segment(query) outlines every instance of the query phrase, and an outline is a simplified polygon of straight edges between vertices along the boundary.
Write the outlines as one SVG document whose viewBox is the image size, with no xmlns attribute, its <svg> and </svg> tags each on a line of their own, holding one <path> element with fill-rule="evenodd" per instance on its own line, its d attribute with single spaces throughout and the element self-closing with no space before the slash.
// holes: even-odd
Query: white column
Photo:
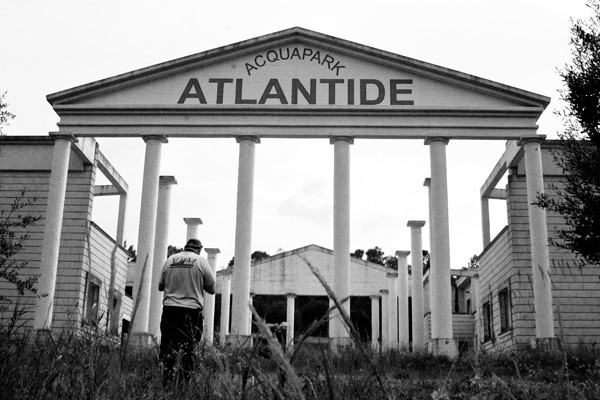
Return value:
<svg viewBox="0 0 600 400">
<path fill-rule="evenodd" d="M 398 349 L 398 312 L 397 307 L 398 299 L 398 273 L 387 273 L 386 275 L 388 279 L 389 301 L 389 326 L 390 348 L 393 349 Z"/>
<path fill-rule="evenodd" d="M 235 245 L 235 264 L 233 278 L 233 301 L 231 334 L 236 335 L 250 335 L 250 326 L 247 322 L 252 319 L 249 310 L 251 274 L 251 248 L 254 178 L 255 156 L 255 144 L 260 142 L 258 137 L 243 136 L 236 139 L 239 144 L 238 182 Z"/>
<path fill-rule="evenodd" d="M 248 315 L 247 326 L 246 328 L 250 335 L 252 332 L 252 328 L 253 314 L 249 311 Z M 253 306 L 253 302 L 255 294 L 256 293 L 250 292 L 249 297 L 249 305 Z"/>
<path fill-rule="evenodd" d="M 186 242 L 191 239 L 199 239 L 199 225 L 200 225 L 204 224 L 201 218 L 193 217 L 185 217 L 184 221 L 186 225 Z"/>
<path fill-rule="evenodd" d="M 432 296 L 431 308 L 432 326 L 432 341 L 435 352 L 452 357 L 456 356 L 456 344 L 453 340 L 452 325 L 452 308 L 450 280 L 450 253 L 449 230 L 448 195 L 446 157 L 446 147 L 448 138 L 429 138 L 426 142 L 430 147 L 431 179 L 431 197 L 433 201 L 431 218 L 433 243 L 431 247 L 431 252 L 434 256 L 434 261 L 430 273 L 432 284 L 431 290 Z"/>
<path fill-rule="evenodd" d="M 63 216 L 71 146 L 77 140 L 74 136 L 58 135 L 54 137 L 54 146 L 49 186 L 47 207 L 44 224 L 44 233 L 41 252 L 40 273 L 37 286 L 39 294 L 44 294 L 47 296 L 38 298 L 34 319 L 34 330 L 49 330 L 52 324 L 53 304 L 55 291 Z"/>
<path fill-rule="evenodd" d="M 541 143 L 545 137 L 523 138 L 519 144 L 523 146 L 527 185 L 527 197 L 530 231 L 533 288 L 536 323 L 536 337 L 538 339 L 555 339 L 553 315 L 549 254 L 546 210 L 533 204 L 537 199 L 538 194 L 544 193 L 544 185 L 541 152 Z"/>
<path fill-rule="evenodd" d="M 411 251 L 396 251 L 396 255 L 398 260 L 398 312 L 399 348 L 404 350 L 409 348 L 409 325 L 408 302 L 408 262 L 407 258 Z"/>
<path fill-rule="evenodd" d="M 334 273 L 333 290 L 340 302 L 350 296 L 350 145 L 353 144 L 353 139 L 348 137 L 336 137 L 331 139 L 330 143 L 334 145 L 334 239 L 333 243 L 334 261 Z M 340 316 L 334 313 L 335 317 L 330 320 L 330 338 L 349 338 L 349 331 Z M 343 305 L 345 311 L 350 315 L 350 303 L 349 299 Z"/>
<path fill-rule="evenodd" d="M 117 223 L 116 236 L 116 240 L 117 244 L 124 246 L 124 229 L 126 217 L 127 207 L 127 193 L 122 193 L 119 197 L 119 207 Z"/>
<path fill-rule="evenodd" d="M 375 350 L 379 350 L 379 338 L 380 334 L 379 325 L 380 325 L 379 318 L 379 307 L 380 295 L 370 295 L 371 303 L 371 338 L 372 348 Z"/>
<path fill-rule="evenodd" d="M 144 335 L 148 333 L 149 310 L 150 304 L 150 286 L 152 282 L 153 250 L 155 235 L 159 185 L 159 175 L 162 143 L 166 143 L 167 139 L 163 136 L 147 136 L 143 138 L 146 144 L 141 202 L 137 251 L 136 273 L 133 291 L 134 304 L 137 303 L 136 313 L 132 321 L 131 333 L 135 335 Z M 142 344 L 146 341 L 142 339 Z"/>
<path fill-rule="evenodd" d="M 224 346 L 226 342 L 226 338 L 229 333 L 230 307 L 231 285 L 231 274 L 230 270 L 225 270 L 222 272 L 221 293 L 221 305 L 220 328 L 220 334 L 219 338 L 221 346 Z"/>
<path fill-rule="evenodd" d="M 388 351 L 390 348 L 389 322 L 389 294 L 388 290 L 380 290 L 381 302 L 381 345 L 383 351 Z"/>
<path fill-rule="evenodd" d="M 428 296 L 428 298 L 424 299 L 424 312 L 430 312 L 434 300 L 433 297 L 435 293 L 432 289 L 434 284 L 435 274 L 433 274 L 434 268 L 436 261 L 434 252 L 432 251 L 433 247 L 434 237 L 433 233 L 435 229 L 433 218 L 433 208 L 434 202 L 432 201 L 431 188 L 431 178 L 425 178 L 424 182 L 424 186 L 427 187 L 428 195 L 428 201 L 429 237 L 429 261 L 430 265 L 429 276 L 428 289 L 424 291 L 424 295 Z M 437 330 L 437 325 L 438 321 L 431 318 L 430 320 L 431 326 L 431 330 Z M 429 306 L 425 309 L 425 303 Z"/>
<path fill-rule="evenodd" d="M 491 239 L 490 226 L 489 203 L 489 199 L 486 197 L 481 197 L 481 209 L 482 227 L 482 231 L 483 249 L 489 244 Z"/>
<path fill-rule="evenodd" d="M 479 338 L 482 333 L 481 326 L 481 312 L 479 309 L 479 274 L 475 273 L 471 278 L 471 312 L 474 316 L 475 330 L 475 336 L 473 342 L 474 348 L 477 350 L 480 346 L 480 342 Z"/>
<path fill-rule="evenodd" d="M 214 330 L 215 302 L 215 295 L 211 294 L 205 293 L 204 298 L 204 308 L 203 312 L 204 322 L 204 337 L 207 343 L 213 344 Z M 220 252 L 220 249 L 216 248 L 204 248 L 208 256 L 207 259 L 212 271 L 213 277 L 216 277 L 216 268 L 217 256 Z"/>
<path fill-rule="evenodd" d="M 171 186 L 178 183 L 173 176 L 159 176 L 159 185 L 158 204 L 156 221 L 155 240 L 154 245 L 152 283 L 150 289 L 151 293 L 149 314 L 148 333 L 154 337 L 159 343 L 161 338 L 160 325 L 162 310 L 163 292 L 158 291 L 158 286 L 164 263 L 167 257 L 168 249 L 168 240 L 171 190 Z"/>
<path fill-rule="evenodd" d="M 423 287 L 422 237 L 422 233 L 421 228 L 425 225 L 425 221 L 408 221 L 407 226 L 411 227 L 411 267 L 412 275 L 411 279 L 412 287 L 412 310 L 413 350 L 423 350 L 424 340 L 424 324 Z"/>
<path fill-rule="evenodd" d="M 287 323 L 286 338 L 286 346 L 293 346 L 295 323 L 294 325 L 295 313 L 295 299 L 296 295 L 292 293 L 288 293 L 286 296 L 286 319 Z"/>
</svg>

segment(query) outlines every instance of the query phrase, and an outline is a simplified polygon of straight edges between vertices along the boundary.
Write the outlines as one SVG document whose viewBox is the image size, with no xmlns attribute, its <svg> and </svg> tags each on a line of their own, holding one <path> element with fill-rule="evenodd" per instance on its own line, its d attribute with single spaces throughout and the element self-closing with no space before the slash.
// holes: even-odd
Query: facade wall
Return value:
<svg viewBox="0 0 600 400">
<path fill-rule="evenodd" d="M 82 271 L 83 253 L 88 221 L 91 217 L 92 203 L 92 184 L 95 178 L 95 169 L 90 165 L 84 165 L 79 158 L 72 153 L 66 191 L 63 221 L 54 304 L 53 326 L 60 327 L 78 323 L 80 316 L 80 306 L 83 299 L 79 289 L 82 285 L 84 277 Z M 53 145 L 48 146 L 35 146 L 40 157 L 31 157 L 34 162 L 31 170 L 14 170 L 15 166 L 22 167 L 22 162 L 12 163 L 20 152 L 10 146 L 3 146 L 0 167 L 0 198 L 2 210 L 9 210 L 10 203 L 25 190 L 24 199 L 33 199 L 31 204 L 18 212 L 41 218 L 35 224 L 27 229 L 29 237 L 24 244 L 24 249 L 13 258 L 19 262 L 28 262 L 27 266 L 22 271 L 23 276 L 39 275 L 39 270 L 43 265 L 43 260 L 40 260 L 44 229 L 44 220 L 47 207 L 50 173 L 50 165 L 43 165 L 41 161 L 51 163 Z M 19 301 L 31 311 L 36 302 L 36 296 L 28 293 Z M 1 285 L 12 295 L 17 294 L 8 283 L 2 281 Z M 28 326 L 32 324 L 33 311 L 24 316 Z M 11 157 L 5 157 L 5 153 L 10 153 Z M 49 152 L 51 158 L 45 157 Z"/>
<path fill-rule="evenodd" d="M 104 280 L 105 270 L 110 271 L 110 264 L 100 260 L 107 259 L 106 241 L 110 239 L 97 227 L 90 222 L 93 204 L 93 192 L 96 170 L 94 165 L 85 162 L 72 150 L 70 157 L 59 255 L 52 327 L 58 329 L 81 326 L 84 313 L 88 282 L 90 272 Z M 53 140 L 47 137 L 28 137 L 21 139 L 24 143 L 19 144 L 19 138 L 10 138 L 10 142 L 0 143 L 0 209 L 7 213 L 11 204 L 25 190 L 24 199 L 30 199 L 31 203 L 17 213 L 41 218 L 24 232 L 29 235 L 22 250 L 13 258 L 16 262 L 28 264 L 18 272 L 23 277 L 38 275 L 44 266 L 43 260 L 40 260 L 49 187 L 50 173 L 54 144 Z M 1 279 L 0 290 L 14 300 L 2 317 L 6 318 L 16 303 L 27 312 L 20 318 L 26 329 L 32 327 L 36 295 L 26 292 L 24 296 L 18 296 L 14 286 Z M 123 248 L 116 251 L 119 266 L 117 270 L 124 270 L 116 274 L 115 281 L 123 292 L 125 270 L 121 265 L 126 259 Z M 106 308 L 108 295 L 106 290 L 101 290 L 101 307 Z M 107 280 L 104 289 L 110 287 Z"/>
<path fill-rule="evenodd" d="M 523 160 L 509 174 L 507 188 L 507 204 L 508 226 L 484 251 L 480 257 L 480 303 L 477 308 L 477 335 L 483 349 L 491 351 L 530 346 L 534 343 L 536 337 L 532 277 L 532 269 L 525 170 Z M 600 342 L 600 266 L 586 265 L 570 252 L 549 243 L 550 267 L 554 315 L 555 335 L 565 346 L 592 345 Z M 550 195 L 556 195 L 554 188 L 563 185 L 564 178 L 553 161 L 549 146 L 543 146 L 542 158 L 544 169 L 544 192 Z M 509 328 L 502 332 L 501 327 L 500 292 L 508 288 L 510 313 Z M 487 302 L 491 303 L 493 336 L 487 341 L 483 340 L 483 320 L 482 305 Z M 565 227 L 563 217 L 549 212 L 547 216 L 548 235 L 549 239 L 556 238 L 558 230 Z"/>
<path fill-rule="evenodd" d="M 265 294 L 276 295 L 284 295 L 288 293 L 293 293 L 300 296 L 327 296 L 325 289 L 302 258 L 303 257 L 317 269 L 331 288 L 335 278 L 333 274 L 333 251 L 318 246 L 311 245 L 295 250 L 286 252 L 252 264 L 251 292 L 257 295 Z M 388 279 L 385 274 L 396 271 L 394 270 L 351 257 L 350 270 L 350 295 L 355 296 L 362 296 L 379 295 L 379 290 L 388 289 Z"/>
<path fill-rule="evenodd" d="M 124 295 L 127 275 L 127 254 L 124 248 L 116 244 L 114 240 L 100 228 L 90 221 L 88 239 L 86 244 L 85 255 L 86 260 L 84 267 L 89 266 L 87 270 L 87 286 L 91 281 L 90 276 L 100 280 L 100 302 L 98 318 L 98 323 L 101 328 L 105 328 L 114 333 L 121 333 L 121 323 L 123 319 L 130 320 L 132 311 L 132 300 Z M 83 303 L 83 324 L 91 322 L 85 320 L 86 299 Z M 89 291 L 89 286 L 84 289 Z"/>
</svg>

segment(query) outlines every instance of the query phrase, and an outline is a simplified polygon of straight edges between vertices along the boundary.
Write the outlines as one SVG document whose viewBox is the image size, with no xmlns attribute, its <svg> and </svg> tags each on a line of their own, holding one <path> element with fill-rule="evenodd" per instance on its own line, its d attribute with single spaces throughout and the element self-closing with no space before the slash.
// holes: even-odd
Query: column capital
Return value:
<svg viewBox="0 0 600 400">
<path fill-rule="evenodd" d="M 434 136 L 430 137 L 426 137 L 424 143 L 425 145 L 429 145 L 433 142 L 439 141 L 443 142 L 446 146 L 449 142 L 450 138 L 446 137 Z"/>
<path fill-rule="evenodd" d="M 349 143 L 349 144 L 353 144 L 354 143 L 354 139 L 353 137 L 343 136 L 336 136 L 330 138 L 330 144 L 334 144 L 337 141 L 345 141 Z"/>
<path fill-rule="evenodd" d="M 381 295 L 377 294 L 374 294 L 369 296 L 370 298 L 375 300 L 376 298 L 377 300 L 381 298 Z"/>
<path fill-rule="evenodd" d="M 166 135 L 145 135 L 141 137 L 144 141 L 146 143 L 151 140 L 159 141 L 162 143 L 168 143 L 168 140 Z"/>
<path fill-rule="evenodd" d="M 160 176 L 159 179 L 159 185 L 162 186 L 168 186 L 173 185 L 178 183 L 175 177 L 173 176 Z"/>
<path fill-rule="evenodd" d="M 230 268 L 226 268 L 218 271 L 216 272 L 219 272 L 221 276 L 226 277 L 231 277 L 229 276 L 233 275 L 233 270 Z"/>
<path fill-rule="evenodd" d="M 205 252 L 210 255 L 215 255 L 220 253 L 220 249 L 218 248 L 204 248 Z"/>
<path fill-rule="evenodd" d="M 289 292 L 284 295 L 288 298 L 292 297 L 290 298 L 294 298 L 298 296 L 295 293 Z"/>
<path fill-rule="evenodd" d="M 401 257 L 408 257 L 406 256 L 410 255 L 410 251 L 402 250 L 397 250 L 395 253 L 396 256 L 400 258 Z"/>
<path fill-rule="evenodd" d="M 192 226 L 198 225 L 202 225 L 203 223 L 204 222 L 200 219 L 202 218 L 188 217 L 187 217 L 183 218 L 183 219 L 187 226 L 193 225 Z"/>
<path fill-rule="evenodd" d="M 388 272 L 387 274 L 386 272 L 386 277 L 389 278 L 397 278 L 398 276 L 398 272 Z"/>
<path fill-rule="evenodd" d="M 386 295 L 390 294 L 389 293 L 389 290 L 385 289 L 381 290 L 380 289 L 380 294 L 381 296 Z"/>
<path fill-rule="evenodd" d="M 522 146 L 528 143 L 540 143 L 540 144 L 544 142 L 546 138 L 546 135 L 535 135 L 537 136 L 527 137 L 521 137 L 518 142 L 518 146 Z"/>
<path fill-rule="evenodd" d="M 426 177 L 424 181 L 423 186 L 428 187 L 432 186 L 431 185 L 431 179 L 430 177 Z"/>
<path fill-rule="evenodd" d="M 72 143 L 76 143 L 78 142 L 78 138 L 73 135 L 73 134 L 61 132 L 49 132 L 49 136 L 55 141 L 58 140 L 67 140 L 71 142 Z"/>
<path fill-rule="evenodd" d="M 425 226 L 425 221 L 419 220 L 411 220 L 407 222 L 407 226 L 411 228 L 421 228 Z"/>
<path fill-rule="evenodd" d="M 260 137 L 258 136 L 245 135 L 243 136 L 236 136 L 235 138 L 237 143 L 240 143 L 241 141 L 250 140 L 257 144 L 261 143 L 260 142 Z"/>
</svg>

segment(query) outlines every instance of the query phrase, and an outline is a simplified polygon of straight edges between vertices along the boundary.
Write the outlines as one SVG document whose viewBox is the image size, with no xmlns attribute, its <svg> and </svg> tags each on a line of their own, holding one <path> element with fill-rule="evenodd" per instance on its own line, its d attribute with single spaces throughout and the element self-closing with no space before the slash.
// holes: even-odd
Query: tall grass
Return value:
<svg viewBox="0 0 600 400">
<path fill-rule="evenodd" d="M 0 325 L 0 399 L 248 399 L 435 399 L 600 399 L 600 351 L 596 349 L 557 351 L 524 350 L 496 355 L 482 353 L 468 354 L 456 360 L 430 354 L 401 351 L 374 352 L 360 337 L 342 306 L 345 299 L 338 300 L 317 270 L 305 259 L 334 302 L 334 307 L 346 324 L 351 341 L 347 346 L 339 348 L 309 343 L 306 339 L 319 327 L 328 322 L 328 316 L 315 322 L 290 345 L 284 346 L 275 339 L 266 323 L 253 311 L 254 321 L 262 339 L 253 341 L 253 345 L 239 348 L 227 345 L 200 343 L 196 349 L 197 363 L 194 375 L 189 382 L 179 382 L 165 389 L 161 384 L 161 369 L 156 346 L 128 346 L 102 330 L 73 328 L 34 339 L 33 335 L 14 329 L 18 313 L 10 323 Z"/>
</svg>

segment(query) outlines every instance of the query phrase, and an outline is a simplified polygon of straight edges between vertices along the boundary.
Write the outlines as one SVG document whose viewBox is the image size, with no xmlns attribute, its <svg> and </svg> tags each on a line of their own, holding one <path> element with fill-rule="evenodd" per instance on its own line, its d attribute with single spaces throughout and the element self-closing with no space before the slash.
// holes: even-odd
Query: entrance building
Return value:
<svg viewBox="0 0 600 400">
<path fill-rule="evenodd" d="M 152 276 L 162 260 L 154 260 L 161 149 L 171 137 L 230 138 L 239 142 L 239 162 L 235 246 L 235 272 L 232 278 L 232 335 L 249 336 L 250 266 L 255 147 L 269 138 L 312 138 L 329 140 L 333 147 L 334 167 L 334 279 L 332 286 L 337 297 L 346 298 L 351 294 L 349 277 L 350 255 L 349 162 L 352 145 L 356 140 L 379 139 L 422 139 L 430 149 L 431 172 L 430 191 L 430 222 L 432 263 L 429 278 L 431 294 L 431 347 L 437 353 L 452 354 L 455 350 L 452 334 L 447 180 L 446 147 L 456 139 L 517 140 L 524 151 L 528 197 L 543 191 L 540 146 L 544 137 L 537 134 L 537 123 L 550 98 L 438 66 L 300 28 L 286 30 L 130 72 L 49 95 L 48 100 L 60 118 L 58 133 L 53 131 L 57 161 L 52 168 L 50 197 L 42 255 L 46 262 L 40 280 L 50 288 L 55 284 L 59 241 L 48 238 L 60 238 L 69 148 L 80 138 L 115 137 L 138 137 L 146 142 L 138 246 L 138 270 L 133 294 L 139 311 L 131 328 L 133 333 L 143 335 L 151 332 L 148 315 L 153 291 Z M 543 278 L 549 269 L 545 210 L 529 208 L 532 260 L 536 260 L 533 277 L 536 312 L 536 336 L 540 339 L 554 339 L 550 284 Z M 39 300 L 34 324 L 36 329 L 49 329 L 52 322 L 52 295 Z M 333 319 L 329 335 L 343 343 L 349 336 L 341 320 Z M 412 221 L 413 242 L 419 247 L 420 221 Z"/>
</svg>

